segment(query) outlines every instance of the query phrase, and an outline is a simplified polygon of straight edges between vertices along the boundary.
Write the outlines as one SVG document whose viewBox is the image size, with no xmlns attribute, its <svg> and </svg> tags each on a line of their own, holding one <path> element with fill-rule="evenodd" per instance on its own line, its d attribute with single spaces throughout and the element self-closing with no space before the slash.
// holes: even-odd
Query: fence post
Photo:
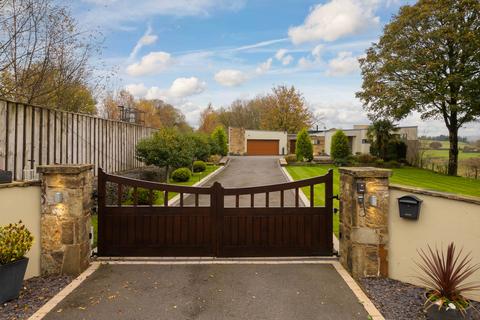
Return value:
<svg viewBox="0 0 480 320">
<path fill-rule="evenodd" d="M 388 216 L 389 200 L 388 179 L 391 175 L 391 170 L 363 167 L 353 167 L 351 168 L 340 168 L 340 262 L 355 278 L 368 277 L 388 277 Z"/>
<path fill-rule="evenodd" d="M 38 167 L 42 183 L 41 206 L 41 251 L 41 274 L 53 274 L 57 273 L 73 275 L 77 275 L 87 268 L 90 262 L 91 249 L 90 244 L 90 235 L 92 200 L 93 165 L 47 165 Z"/>
</svg>

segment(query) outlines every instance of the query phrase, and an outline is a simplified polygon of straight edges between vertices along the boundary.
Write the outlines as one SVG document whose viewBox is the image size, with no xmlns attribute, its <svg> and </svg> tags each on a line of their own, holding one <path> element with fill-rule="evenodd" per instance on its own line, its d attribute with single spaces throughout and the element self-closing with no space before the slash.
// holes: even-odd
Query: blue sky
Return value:
<svg viewBox="0 0 480 320">
<path fill-rule="evenodd" d="M 125 88 L 138 97 L 159 98 L 175 105 L 185 114 L 188 121 L 194 126 L 198 124 L 199 113 L 210 102 L 216 107 L 227 106 L 235 99 L 252 97 L 269 92 L 274 85 L 295 85 L 304 95 L 312 110 L 323 117 L 324 126 L 349 128 L 354 124 L 367 123 L 367 119 L 358 100 L 353 95 L 362 86 L 357 60 L 373 42 L 377 41 L 383 27 L 398 10 L 401 5 L 411 3 L 407 0 L 249 0 L 81 0 L 73 5 L 73 12 L 84 28 L 99 28 L 106 39 L 102 56 L 108 67 L 117 69 L 119 80 L 111 85 L 117 89 Z M 441 121 L 422 122 L 416 114 L 401 123 L 407 125 L 419 125 L 421 134 L 431 135 L 445 132 Z M 475 135 L 478 131 L 479 125 L 471 125 L 462 134 Z"/>
</svg>

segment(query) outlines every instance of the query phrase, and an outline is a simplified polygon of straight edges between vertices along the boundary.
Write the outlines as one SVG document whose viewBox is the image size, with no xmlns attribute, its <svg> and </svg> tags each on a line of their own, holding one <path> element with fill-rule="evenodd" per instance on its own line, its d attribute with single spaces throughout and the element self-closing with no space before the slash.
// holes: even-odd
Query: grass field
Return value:
<svg viewBox="0 0 480 320">
<path fill-rule="evenodd" d="M 435 150 L 431 149 L 429 150 L 425 150 L 424 157 L 441 158 L 449 159 L 448 158 L 449 154 L 449 150 Z M 476 152 L 466 153 L 462 151 L 459 151 L 459 160 L 467 159 L 472 158 L 480 158 L 480 153 Z"/>
<path fill-rule="evenodd" d="M 419 141 L 423 144 L 421 145 L 424 146 L 428 147 L 430 143 L 434 141 L 435 140 L 426 140 L 422 139 Z M 440 148 L 447 149 L 449 148 L 449 141 L 437 141 L 435 142 L 440 142 L 442 145 L 442 147 Z M 467 143 L 459 141 L 458 143 L 459 149 L 463 149 L 464 146 L 468 145 Z"/>
<path fill-rule="evenodd" d="M 171 181 L 170 184 L 173 184 L 186 186 L 190 186 L 198 182 L 220 167 L 216 165 L 207 165 L 206 171 L 198 173 L 193 173 L 193 174 L 189 181 L 185 182 L 175 182 Z M 94 229 L 94 243 L 93 247 L 97 246 L 98 222 L 98 216 L 93 214 L 91 221 L 92 221 L 92 225 Z M 163 192 L 157 192 L 157 198 L 155 202 L 156 205 L 163 205 L 164 199 Z M 177 195 L 176 193 L 169 193 L 168 198 L 171 199 Z M 128 205 L 128 202 L 124 203 Z"/>
<path fill-rule="evenodd" d="M 427 189 L 464 195 L 480 197 L 480 180 L 476 180 L 460 177 L 453 177 L 440 174 L 427 170 L 409 167 L 391 169 L 394 173 L 390 179 L 391 183 Z M 332 166 L 328 165 L 320 165 L 316 166 L 287 166 L 288 171 L 294 180 L 298 180 L 326 174 Z M 334 167 L 334 182 L 333 189 L 335 194 L 339 194 L 339 176 L 338 169 Z M 338 214 L 334 214 L 333 224 L 334 232 L 338 237 L 339 219 Z M 317 185 L 315 188 L 315 194 L 323 194 L 324 190 L 324 185 Z M 323 205 L 324 199 L 320 197 L 315 199 L 315 205 Z M 307 197 L 309 197 L 308 187 L 303 190 Z M 338 201 L 334 199 L 334 207 L 338 208 Z"/>
</svg>

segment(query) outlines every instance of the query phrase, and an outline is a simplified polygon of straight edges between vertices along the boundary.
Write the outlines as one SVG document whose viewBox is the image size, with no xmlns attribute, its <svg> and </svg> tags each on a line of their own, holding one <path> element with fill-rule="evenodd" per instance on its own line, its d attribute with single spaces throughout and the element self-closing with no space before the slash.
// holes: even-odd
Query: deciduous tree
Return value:
<svg viewBox="0 0 480 320">
<path fill-rule="evenodd" d="M 200 122 L 199 131 L 207 134 L 211 134 L 220 123 L 219 121 L 219 117 L 218 112 L 214 110 L 212 104 L 209 104 L 202 112 L 200 116 Z"/>
<path fill-rule="evenodd" d="M 174 168 L 187 167 L 191 166 L 194 157 L 193 142 L 184 135 L 180 133 L 177 129 L 169 128 L 162 128 L 151 136 L 140 141 L 136 147 L 136 155 L 137 159 L 143 162 L 147 165 L 153 165 L 165 168 L 166 174 L 166 180 L 168 183 L 168 179 L 170 168 Z"/>
<path fill-rule="evenodd" d="M 480 2 L 476 0 L 419 0 L 416 4 L 402 7 L 399 12 L 385 28 L 380 40 L 368 49 L 366 57 L 360 60 L 363 79 L 362 90 L 356 94 L 363 102 L 372 119 L 387 117 L 399 120 L 414 112 L 419 112 L 423 119 L 442 119 L 449 132 L 449 152 L 448 175 L 456 175 L 458 166 L 458 131 L 465 124 L 474 121 L 480 117 Z"/>
<path fill-rule="evenodd" d="M 305 100 L 302 94 L 296 90 L 294 86 L 289 87 L 285 86 L 279 86 L 272 89 L 272 93 L 267 98 L 266 105 L 262 111 L 262 118 L 261 125 L 263 129 L 285 131 L 291 133 L 297 132 L 303 128 L 312 126 L 313 114 L 308 108 Z"/>
<path fill-rule="evenodd" d="M 81 31 L 67 8 L 59 2 L 52 0 L 4 0 L 0 12 L 0 27 L 2 31 L 0 42 L 0 95 L 5 98 L 21 102 L 40 105 L 72 111 L 95 113 L 92 90 L 97 84 L 98 77 L 94 76 L 92 67 L 89 63 L 89 59 L 99 48 L 98 33 Z"/>
</svg>

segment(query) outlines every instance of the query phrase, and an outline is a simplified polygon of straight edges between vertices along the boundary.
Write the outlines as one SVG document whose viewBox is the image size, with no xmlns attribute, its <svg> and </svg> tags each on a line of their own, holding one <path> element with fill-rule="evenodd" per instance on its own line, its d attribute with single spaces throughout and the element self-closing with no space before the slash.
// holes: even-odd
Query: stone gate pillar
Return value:
<svg viewBox="0 0 480 320">
<path fill-rule="evenodd" d="M 78 275 L 89 266 L 91 252 L 89 235 L 91 223 L 92 191 L 93 175 L 92 171 L 93 165 L 44 165 L 37 168 L 42 183 L 41 212 L 41 239 L 36 239 L 41 242 L 41 274 L 51 274 L 58 273 L 72 275 Z"/>
<path fill-rule="evenodd" d="M 368 277 L 388 277 L 388 253 L 387 249 L 388 239 L 389 178 L 391 174 L 391 170 L 368 167 L 347 167 L 339 169 L 340 179 L 340 262 L 355 278 Z"/>
</svg>

